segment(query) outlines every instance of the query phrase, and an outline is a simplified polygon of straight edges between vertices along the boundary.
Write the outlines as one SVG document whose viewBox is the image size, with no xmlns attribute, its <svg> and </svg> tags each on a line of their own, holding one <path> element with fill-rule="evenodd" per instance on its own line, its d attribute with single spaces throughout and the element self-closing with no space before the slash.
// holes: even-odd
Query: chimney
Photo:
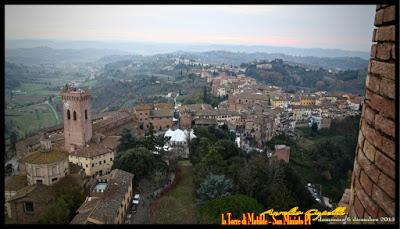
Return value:
<svg viewBox="0 0 400 229">
<path fill-rule="evenodd" d="M 51 150 L 51 141 L 50 139 L 46 139 L 44 140 L 40 140 L 40 148 L 42 152 L 47 152 Z"/>
<path fill-rule="evenodd" d="M 40 141 L 40 151 L 43 152 L 49 152 L 51 149 L 51 141 L 45 133 L 41 136 Z"/>
</svg>

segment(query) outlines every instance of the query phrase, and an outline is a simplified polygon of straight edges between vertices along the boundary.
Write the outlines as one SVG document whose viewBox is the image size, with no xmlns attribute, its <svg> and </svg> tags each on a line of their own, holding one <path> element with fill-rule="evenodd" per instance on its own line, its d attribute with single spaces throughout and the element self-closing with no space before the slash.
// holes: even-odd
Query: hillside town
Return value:
<svg viewBox="0 0 400 229">
<path fill-rule="evenodd" d="M 359 115 L 363 101 L 362 97 L 350 94 L 334 94 L 321 91 L 310 93 L 299 92 L 289 93 L 276 86 L 259 84 L 254 79 L 241 74 L 229 77 L 226 72 L 226 66 L 220 66 L 210 71 L 202 71 L 198 77 L 206 77 L 213 96 L 228 98 L 215 107 L 208 104 L 154 103 L 150 104 L 140 103 L 131 108 L 102 114 L 96 117 L 91 116 L 91 91 L 79 89 L 72 85 L 66 85 L 60 92 L 64 110 L 64 125 L 43 129 L 34 135 L 17 142 L 17 161 L 13 176 L 6 177 L 5 190 L 7 217 L 19 223 L 34 223 L 47 204 L 55 198 L 55 187 L 65 185 L 65 180 L 71 179 L 85 191 L 86 198 L 71 223 L 76 224 L 126 223 L 133 196 L 133 174 L 117 169 L 112 169 L 121 137 L 118 133 L 124 128 L 132 129 L 137 135 L 143 137 L 150 128 L 154 130 L 157 136 L 162 136 L 167 141 L 161 149 L 169 153 L 169 157 L 188 159 L 190 141 L 197 137 L 193 129 L 199 126 L 208 127 L 227 126 L 228 130 L 236 136 L 235 142 L 238 147 L 246 151 L 256 150 L 268 157 L 275 157 L 288 163 L 290 159 L 290 147 L 283 145 L 276 145 L 274 151 L 264 152 L 265 144 L 275 136 L 284 133 L 290 136 L 296 136 L 295 127 L 306 127 L 329 128 L 332 120 Z M 176 98 L 180 93 L 173 92 Z M 158 154 L 159 148 L 152 153 Z"/>
</svg>

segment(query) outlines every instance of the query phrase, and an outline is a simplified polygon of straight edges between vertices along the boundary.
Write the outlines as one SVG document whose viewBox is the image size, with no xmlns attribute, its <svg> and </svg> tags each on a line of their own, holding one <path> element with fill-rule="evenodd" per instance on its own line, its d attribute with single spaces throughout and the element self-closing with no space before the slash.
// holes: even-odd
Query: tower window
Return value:
<svg viewBox="0 0 400 229">
<path fill-rule="evenodd" d="M 70 110 L 67 110 L 67 117 L 69 121 L 71 119 Z"/>
<path fill-rule="evenodd" d="M 85 119 L 87 120 L 88 119 L 87 110 L 85 110 Z"/>
<path fill-rule="evenodd" d="M 73 114 L 73 119 L 76 120 L 76 111 L 74 109 Z"/>
</svg>

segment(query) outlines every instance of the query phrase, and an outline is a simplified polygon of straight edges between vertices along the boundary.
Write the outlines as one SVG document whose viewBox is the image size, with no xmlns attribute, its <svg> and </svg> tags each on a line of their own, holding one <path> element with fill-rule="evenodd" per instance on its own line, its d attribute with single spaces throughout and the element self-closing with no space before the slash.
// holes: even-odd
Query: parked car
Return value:
<svg viewBox="0 0 400 229">
<path fill-rule="evenodd" d="M 139 194 L 135 194 L 132 202 L 133 205 L 138 205 L 140 200 L 140 195 Z"/>
</svg>

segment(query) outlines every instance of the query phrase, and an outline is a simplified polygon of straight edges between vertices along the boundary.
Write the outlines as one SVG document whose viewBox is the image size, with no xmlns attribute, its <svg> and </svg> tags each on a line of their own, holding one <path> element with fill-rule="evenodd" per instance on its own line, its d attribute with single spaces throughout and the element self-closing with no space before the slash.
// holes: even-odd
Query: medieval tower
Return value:
<svg viewBox="0 0 400 229">
<path fill-rule="evenodd" d="M 92 136 L 91 111 L 91 93 L 87 90 L 82 90 L 66 85 L 60 93 L 63 105 L 64 129 L 65 145 L 65 149 L 70 152 L 71 152 L 75 149 L 85 145 L 85 144 L 91 140 Z"/>
<path fill-rule="evenodd" d="M 398 150 L 395 149 L 395 141 L 396 137 L 395 126 L 396 113 L 395 108 L 395 100 L 396 82 L 395 65 L 398 53 L 397 54 L 395 25 L 396 21 L 396 5 L 378 5 L 376 9 L 375 20 L 374 24 L 376 27 L 373 32 L 372 45 L 365 91 L 365 97 L 360 124 L 358 143 L 356 149 L 351 186 L 345 193 L 342 198 L 340 205 L 348 207 L 348 216 L 360 218 L 369 218 L 368 217 L 380 219 L 379 223 L 394 223 L 396 188 L 395 180 L 396 169 L 395 162 Z"/>
</svg>

